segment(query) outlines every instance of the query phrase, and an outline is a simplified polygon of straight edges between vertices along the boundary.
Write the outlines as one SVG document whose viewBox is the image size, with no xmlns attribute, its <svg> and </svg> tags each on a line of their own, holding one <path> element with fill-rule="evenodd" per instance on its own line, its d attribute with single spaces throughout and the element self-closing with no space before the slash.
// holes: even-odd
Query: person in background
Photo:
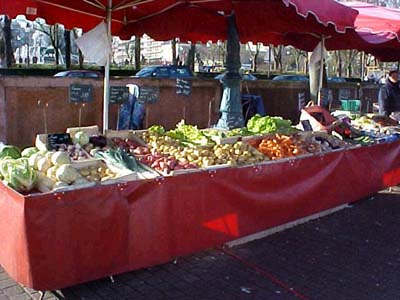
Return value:
<svg viewBox="0 0 400 300">
<path fill-rule="evenodd" d="M 394 112 L 400 112 L 400 89 L 398 79 L 398 70 L 392 70 L 389 72 L 389 76 L 386 81 L 386 84 L 380 88 L 378 100 L 379 104 L 379 114 L 387 116 Z"/>
</svg>

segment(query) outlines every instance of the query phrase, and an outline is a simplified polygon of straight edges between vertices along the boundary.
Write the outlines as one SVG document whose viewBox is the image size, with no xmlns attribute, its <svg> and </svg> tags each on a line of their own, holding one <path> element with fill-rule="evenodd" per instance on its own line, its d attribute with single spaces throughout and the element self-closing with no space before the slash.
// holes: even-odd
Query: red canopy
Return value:
<svg viewBox="0 0 400 300">
<path fill-rule="evenodd" d="M 196 0 L 177 1 L 167 0 L 140 1 L 112 0 L 112 33 L 128 39 L 133 34 L 139 35 L 146 33 L 158 40 L 165 40 L 180 36 L 183 40 L 202 41 L 225 39 L 226 33 L 226 16 L 235 10 L 241 41 L 248 41 L 274 43 L 291 43 L 285 35 L 299 33 L 309 33 L 329 35 L 338 32 L 343 32 L 348 28 L 352 28 L 357 15 L 356 11 L 333 0 Z M 40 17 L 45 18 L 49 24 L 59 23 L 63 24 L 68 28 L 79 27 L 87 31 L 106 18 L 106 9 L 108 0 L 0 0 L 0 12 L 13 17 L 19 14 L 26 15 L 30 20 Z M 301 43 L 299 38 L 296 47 L 311 49 L 317 43 L 316 39 L 312 45 Z"/>
<path fill-rule="evenodd" d="M 358 15 L 355 21 L 355 27 L 358 34 L 366 41 L 371 44 L 380 44 L 389 42 L 395 40 L 396 42 L 400 42 L 399 36 L 400 32 L 400 10 L 378 6 L 360 2 L 350 2 L 344 4 L 358 11 Z"/>
<path fill-rule="evenodd" d="M 359 12 L 354 22 L 355 28 L 351 30 L 347 30 L 345 34 L 331 34 L 326 40 L 325 45 L 328 50 L 355 49 L 369 53 L 373 55 L 382 61 L 399 61 L 400 59 L 400 9 L 394 9 L 383 7 L 361 2 L 344 2 L 345 5 Z M 303 42 L 307 41 L 308 37 L 304 36 Z"/>
<path fill-rule="evenodd" d="M 361 39 L 361 45 L 357 49 L 363 50 L 372 54 L 381 60 L 386 61 L 396 61 L 400 60 L 400 9 L 388 8 L 360 2 L 343 3 L 359 12 L 355 22 L 355 29 L 358 35 Z"/>
</svg>

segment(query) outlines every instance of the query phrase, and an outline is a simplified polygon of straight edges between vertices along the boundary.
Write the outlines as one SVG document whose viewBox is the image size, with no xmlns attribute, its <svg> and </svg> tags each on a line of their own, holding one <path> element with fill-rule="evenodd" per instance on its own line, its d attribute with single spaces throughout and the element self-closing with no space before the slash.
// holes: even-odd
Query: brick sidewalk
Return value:
<svg viewBox="0 0 400 300">
<path fill-rule="evenodd" d="M 162 299 L 187 300 L 225 299 L 290 300 L 302 299 L 329 300 L 393 300 L 400 299 L 400 279 L 398 272 L 400 265 L 400 194 L 389 194 L 381 193 L 370 199 L 358 202 L 353 206 L 330 215 L 295 227 L 259 240 L 228 249 L 213 249 L 190 256 L 179 258 L 177 262 L 115 276 L 115 284 L 108 279 L 103 279 L 75 286 L 51 293 L 47 293 L 45 299 L 84 299 L 88 300 L 113 299 L 154 300 Z M 30 290 L 31 295 L 16 283 L 0 267 L 0 300 L 21 300 L 38 299 L 39 293 Z"/>
</svg>

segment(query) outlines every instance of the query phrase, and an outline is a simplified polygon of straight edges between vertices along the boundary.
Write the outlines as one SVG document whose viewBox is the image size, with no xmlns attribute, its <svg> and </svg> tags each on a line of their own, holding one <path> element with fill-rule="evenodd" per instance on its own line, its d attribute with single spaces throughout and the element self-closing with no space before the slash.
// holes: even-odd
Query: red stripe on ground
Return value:
<svg viewBox="0 0 400 300">
<path fill-rule="evenodd" d="M 219 247 L 221 248 L 216 248 L 219 250 L 235 259 L 239 261 L 248 268 L 252 269 L 278 286 L 289 292 L 298 298 L 304 300 L 309 300 L 309 298 L 305 296 L 298 292 L 276 277 L 269 272 L 246 260 L 229 250 Z"/>
</svg>

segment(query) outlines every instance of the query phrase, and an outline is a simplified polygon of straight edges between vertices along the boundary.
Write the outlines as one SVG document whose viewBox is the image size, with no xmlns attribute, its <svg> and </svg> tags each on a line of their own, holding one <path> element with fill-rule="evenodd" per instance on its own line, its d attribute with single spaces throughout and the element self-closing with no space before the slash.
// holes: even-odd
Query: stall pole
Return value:
<svg viewBox="0 0 400 300">
<path fill-rule="evenodd" d="M 109 106 L 109 94 L 110 94 L 109 90 L 110 70 L 110 55 L 108 55 L 107 60 L 105 67 L 104 89 L 103 104 L 103 134 L 108 128 Z M 112 0 L 108 0 L 107 9 L 107 18 L 106 16 L 107 28 L 108 40 L 111 41 L 111 26 L 112 4 Z"/>
<path fill-rule="evenodd" d="M 325 41 L 325 37 L 323 36 L 321 36 L 321 51 L 320 56 L 321 54 L 320 67 L 319 81 L 318 88 L 318 105 L 321 106 L 321 93 L 323 77 L 324 67 L 324 55 Z"/>
<path fill-rule="evenodd" d="M 214 97 L 213 99 L 209 101 L 208 116 L 208 128 L 212 127 L 211 126 L 211 122 L 212 110 L 212 104 L 215 99 Z"/>
</svg>

